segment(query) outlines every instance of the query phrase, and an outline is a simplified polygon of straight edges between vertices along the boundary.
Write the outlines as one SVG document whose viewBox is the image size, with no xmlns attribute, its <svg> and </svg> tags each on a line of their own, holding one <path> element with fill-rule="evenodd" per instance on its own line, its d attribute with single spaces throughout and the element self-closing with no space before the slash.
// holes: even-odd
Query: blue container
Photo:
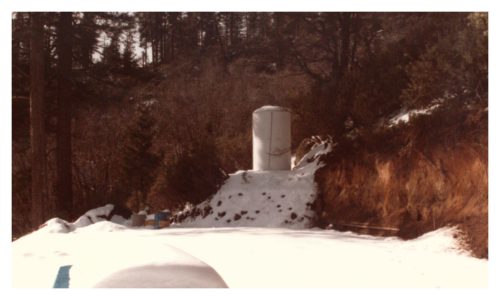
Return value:
<svg viewBox="0 0 500 300">
<path fill-rule="evenodd" d="M 160 224 L 159 226 L 160 221 L 167 220 L 168 216 L 169 216 L 169 212 L 157 212 L 159 213 L 155 213 L 154 220 L 154 228 L 156 229 L 160 228 Z"/>
</svg>

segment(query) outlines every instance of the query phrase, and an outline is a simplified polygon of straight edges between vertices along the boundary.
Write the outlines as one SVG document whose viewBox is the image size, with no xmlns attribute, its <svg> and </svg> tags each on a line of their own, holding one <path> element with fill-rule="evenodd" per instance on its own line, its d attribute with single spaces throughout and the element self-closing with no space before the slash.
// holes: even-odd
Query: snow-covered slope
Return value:
<svg viewBox="0 0 500 300">
<path fill-rule="evenodd" d="M 485 287 L 487 283 L 487 261 L 474 258 L 460 250 L 453 236 L 456 231 L 452 228 L 442 228 L 411 241 L 403 241 L 397 238 L 384 238 L 330 230 L 272 228 L 168 228 L 157 230 L 132 228 L 105 221 L 97 223 L 68 232 L 52 233 L 46 230 L 39 230 L 12 243 L 13 261 L 13 287 L 53 287 L 64 267 L 67 271 L 61 282 L 69 287 L 222 287 L 354 287 Z"/>
<path fill-rule="evenodd" d="M 301 160 L 292 171 L 239 171 L 231 175 L 212 198 L 194 207 L 186 209 L 180 216 L 180 221 L 172 226 L 191 227 L 272 227 L 309 228 L 314 217 L 312 205 L 316 195 L 316 187 L 314 181 L 314 173 L 321 166 L 320 157 L 333 149 L 330 141 L 325 141 L 314 145 L 311 149 Z"/>
</svg>

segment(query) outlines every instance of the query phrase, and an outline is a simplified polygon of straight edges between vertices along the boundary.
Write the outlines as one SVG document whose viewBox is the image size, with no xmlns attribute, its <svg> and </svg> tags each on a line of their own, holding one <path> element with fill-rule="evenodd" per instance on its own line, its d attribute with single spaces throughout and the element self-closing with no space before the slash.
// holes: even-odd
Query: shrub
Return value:
<svg viewBox="0 0 500 300">
<path fill-rule="evenodd" d="M 184 148 L 182 152 L 177 155 L 173 158 L 169 158 L 162 170 L 151 192 L 149 197 L 154 206 L 158 206 L 167 207 L 173 209 L 182 207 L 188 202 L 195 205 L 200 203 L 216 192 L 220 186 L 228 176 L 220 167 L 214 144 L 210 141 L 205 140 L 193 143 L 190 147 Z"/>
</svg>

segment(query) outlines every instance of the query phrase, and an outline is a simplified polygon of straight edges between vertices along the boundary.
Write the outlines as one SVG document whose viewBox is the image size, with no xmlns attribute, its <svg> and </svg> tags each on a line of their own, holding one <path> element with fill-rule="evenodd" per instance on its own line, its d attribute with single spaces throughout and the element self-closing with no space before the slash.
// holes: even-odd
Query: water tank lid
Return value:
<svg viewBox="0 0 500 300">
<path fill-rule="evenodd" d="M 277 106 L 265 105 L 267 106 L 263 106 L 255 110 L 254 113 L 268 111 L 276 111 L 289 112 L 289 109 L 283 107 Z"/>
</svg>

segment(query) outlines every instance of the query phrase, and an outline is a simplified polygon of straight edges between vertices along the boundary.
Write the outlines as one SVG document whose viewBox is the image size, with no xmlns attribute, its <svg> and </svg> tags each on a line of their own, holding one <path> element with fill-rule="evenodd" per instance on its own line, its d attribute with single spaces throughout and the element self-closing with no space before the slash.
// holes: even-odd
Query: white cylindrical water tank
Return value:
<svg viewBox="0 0 500 300">
<path fill-rule="evenodd" d="M 253 170 L 291 170 L 291 115 L 289 110 L 285 108 L 276 106 L 263 106 L 253 112 L 253 116 L 252 120 L 253 126 Z"/>
</svg>

